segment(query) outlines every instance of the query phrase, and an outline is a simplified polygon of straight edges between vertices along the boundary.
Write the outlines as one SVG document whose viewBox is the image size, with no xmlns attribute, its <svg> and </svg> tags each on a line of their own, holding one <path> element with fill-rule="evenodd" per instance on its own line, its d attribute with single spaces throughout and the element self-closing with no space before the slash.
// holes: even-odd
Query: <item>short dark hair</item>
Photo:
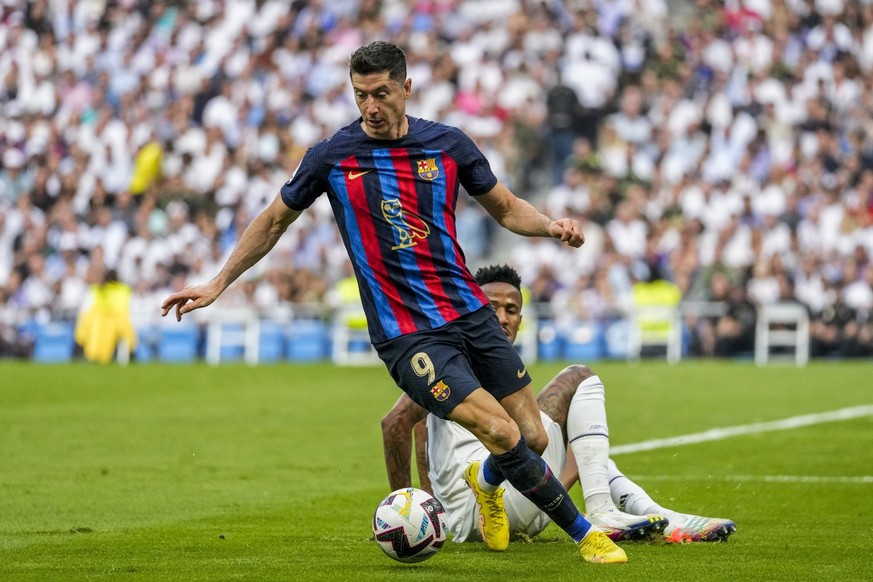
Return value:
<svg viewBox="0 0 873 582">
<path fill-rule="evenodd" d="M 374 41 L 357 49 L 351 56 L 349 62 L 349 68 L 350 74 L 367 75 L 377 73 L 388 72 L 390 79 L 402 84 L 407 80 L 406 56 L 402 49 L 390 42 L 384 41 Z"/>
<path fill-rule="evenodd" d="M 483 286 L 487 284 L 496 282 L 510 284 L 521 292 L 521 278 L 515 269 L 505 263 L 504 265 L 492 265 L 485 267 L 479 269 L 474 276 L 479 285 Z"/>
</svg>

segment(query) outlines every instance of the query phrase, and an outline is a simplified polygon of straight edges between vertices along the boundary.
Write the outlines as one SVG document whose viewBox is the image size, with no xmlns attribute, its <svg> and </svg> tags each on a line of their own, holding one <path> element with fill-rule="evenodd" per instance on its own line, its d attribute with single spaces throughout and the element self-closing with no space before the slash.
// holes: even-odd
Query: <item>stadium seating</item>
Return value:
<svg viewBox="0 0 873 582">
<path fill-rule="evenodd" d="M 629 322 L 625 319 L 615 319 L 608 322 L 603 325 L 603 339 L 604 357 L 611 359 L 625 359 L 630 358 L 629 345 L 630 345 L 629 336 Z"/>
<path fill-rule="evenodd" d="M 141 327 L 136 329 L 137 337 L 137 346 L 134 352 L 134 357 L 137 362 L 144 363 L 154 361 L 158 356 L 158 348 L 161 335 L 159 326 L 155 325 L 151 325 Z"/>
<path fill-rule="evenodd" d="M 809 355 L 809 317 L 805 307 L 798 303 L 781 303 L 777 304 L 759 306 L 756 325 L 755 348 L 755 361 L 757 365 L 766 365 L 775 355 L 770 351 L 774 348 L 778 349 L 787 348 L 792 352 L 788 355 L 798 367 L 806 365 Z"/>
<path fill-rule="evenodd" d="M 258 351 L 260 320 L 257 312 L 253 307 L 245 306 L 243 307 L 225 308 L 218 312 L 210 319 L 206 329 L 206 348 L 205 356 L 208 363 L 216 365 L 224 361 L 244 361 L 249 364 L 256 364 L 260 356 Z"/>
<path fill-rule="evenodd" d="M 329 330 L 325 323 L 318 319 L 306 320 L 301 319 L 291 322 L 286 349 L 286 357 L 293 361 L 316 361 L 326 358 L 328 354 Z"/>
<path fill-rule="evenodd" d="M 200 329 L 193 323 L 182 323 L 165 326 L 161 328 L 158 346 L 158 357 L 162 362 L 183 363 L 189 363 L 195 361 L 199 356 Z"/>
<path fill-rule="evenodd" d="M 564 358 L 564 349 L 565 339 L 553 320 L 542 320 L 539 326 L 537 351 L 540 359 L 544 361 L 554 361 Z"/>
<path fill-rule="evenodd" d="M 663 348 L 666 354 L 667 361 L 674 364 L 680 361 L 682 353 L 682 326 L 679 309 L 675 307 L 663 306 L 647 306 L 633 308 L 628 323 L 628 356 L 634 360 L 639 360 L 645 348 Z"/>
<path fill-rule="evenodd" d="M 700 326 L 689 316 L 685 301 L 722 301 L 731 294 L 711 289 L 712 273 L 727 268 L 729 288 L 742 288 L 754 303 L 776 302 L 776 296 L 755 296 L 750 274 L 759 270 L 784 283 L 782 298 L 803 301 L 814 314 L 829 309 L 834 298 L 854 289 L 859 314 L 873 311 L 866 272 L 871 272 L 869 84 L 873 68 L 869 1 L 685 2 L 648 1 L 512 3 L 486 18 L 468 18 L 482 2 L 442 2 L 436 19 L 428 2 L 390 2 L 368 12 L 368 38 L 392 30 L 411 55 L 416 80 L 409 111 L 462 128 L 482 148 L 499 178 L 551 215 L 579 214 L 588 243 L 582 251 L 504 235 L 477 205 L 458 205 L 457 235 L 470 264 L 507 261 L 522 271 L 524 305 L 531 304 L 533 283 L 543 298 L 584 294 L 593 309 L 573 312 L 597 320 L 627 311 L 629 283 L 647 279 L 639 262 L 654 257 L 672 283 L 682 282 L 682 327 L 641 317 L 601 324 L 596 342 L 583 322 L 579 332 L 547 329 L 543 335 L 522 331 L 518 346 L 525 359 L 666 357 L 714 357 L 719 327 L 708 313 Z M 358 115 L 343 69 L 353 43 L 337 28 L 340 18 L 357 19 L 362 2 L 59 2 L 5 2 L 0 30 L 0 77 L 15 80 L 16 91 L 0 91 L 0 317 L 20 330 L 13 342 L 12 356 L 59 362 L 77 355 L 63 333 L 39 338 L 29 319 L 64 321 L 75 317 L 92 270 L 113 268 L 134 290 L 134 301 L 155 306 L 169 284 L 183 286 L 215 276 L 214 248 L 226 253 L 262 204 L 275 193 L 270 172 L 285 178 L 305 149 Z M 262 313 L 270 300 L 297 314 L 316 303 L 324 322 L 336 308 L 361 305 L 350 263 L 334 262 L 340 241 L 327 207 L 316 207 L 251 274 L 257 295 L 230 288 L 234 304 Z M 379 363 L 361 320 L 338 323 L 333 343 L 308 345 L 283 331 L 237 321 L 210 326 L 227 308 L 206 315 L 208 330 L 197 354 L 215 364 L 229 360 L 257 361 L 322 353 L 338 364 Z M 819 337 L 798 338 L 802 317 L 763 311 L 756 350 L 750 340 L 717 355 L 766 361 L 790 354 L 801 365 L 808 357 L 873 357 L 873 318 L 862 318 L 859 344 L 823 347 Z M 209 42 L 191 54 L 191 39 L 217 39 L 241 26 L 244 13 L 257 43 L 224 59 L 233 42 Z M 547 23 L 547 38 L 539 26 L 521 26 L 512 40 L 524 49 L 526 67 L 504 66 L 505 55 L 516 54 L 506 35 L 493 35 L 513 22 Z M 142 331 L 134 359 L 143 362 L 161 359 L 161 327 Z M 264 53 L 266 37 L 298 38 L 304 28 L 312 38 Z M 314 106 L 294 107 L 300 88 Z M 415 41 L 419 36 L 445 40 L 432 45 Z M 463 40 L 452 28 L 465 21 Z M 442 70 L 458 72 L 448 83 Z M 62 268 L 74 256 L 76 269 Z"/>
<path fill-rule="evenodd" d="M 206 355 L 207 361 L 211 364 L 216 365 L 223 361 L 239 361 L 243 359 L 246 351 L 247 325 L 240 322 L 211 322 L 207 328 Z"/>
<path fill-rule="evenodd" d="M 54 363 L 67 362 L 72 359 L 74 348 L 74 323 L 66 321 L 57 321 L 38 326 L 36 330 L 34 353 L 34 360 L 43 363 Z"/>
<path fill-rule="evenodd" d="M 574 326 L 566 339 L 563 356 L 567 359 L 575 362 L 586 363 L 595 360 L 601 359 L 605 355 L 604 339 L 602 327 L 599 323 L 588 321 L 586 322 L 580 322 Z"/>
<path fill-rule="evenodd" d="M 262 363 L 267 363 L 279 361 L 285 357 L 286 347 L 285 329 L 288 325 L 274 321 L 266 320 L 260 322 L 258 342 L 258 361 Z"/>
<path fill-rule="evenodd" d="M 362 308 L 358 305 L 341 308 L 336 315 L 332 329 L 332 347 L 331 354 L 333 362 L 339 365 L 361 365 L 376 364 L 380 362 L 377 354 L 370 344 L 366 321 Z"/>
</svg>

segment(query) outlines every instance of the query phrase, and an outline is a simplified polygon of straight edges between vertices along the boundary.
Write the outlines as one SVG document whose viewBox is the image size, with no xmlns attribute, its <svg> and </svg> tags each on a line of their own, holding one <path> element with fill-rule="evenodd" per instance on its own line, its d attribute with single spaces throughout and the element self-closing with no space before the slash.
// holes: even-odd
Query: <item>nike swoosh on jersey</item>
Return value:
<svg viewBox="0 0 873 582">
<path fill-rule="evenodd" d="M 523 378 L 526 373 L 526 367 L 519 371 L 517 371 L 517 376 L 519 379 Z"/>
<path fill-rule="evenodd" d="M 358 178 L 372 171 L 373 170 L 368 170 L 359 172 L 349 171 L 348 174 L 348 178 L 349 180 L 353 180 Z"/>
</svg>

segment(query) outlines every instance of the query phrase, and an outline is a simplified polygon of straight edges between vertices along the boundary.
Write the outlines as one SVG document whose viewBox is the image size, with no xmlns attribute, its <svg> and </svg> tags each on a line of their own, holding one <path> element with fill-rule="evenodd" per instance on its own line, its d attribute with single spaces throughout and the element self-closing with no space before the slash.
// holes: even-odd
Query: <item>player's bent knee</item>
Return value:
<svg viewBox="0 0 873 582">
<path fill-rule="evenodd" d="M 570 372 L 573 376 L 576 384 L 580 383 L 585 380 L 595 375 L 595 372 L 587 366 L 583 364 L 574 364 L 565 368 L 565 372 Z"/>
<path fill-rule="evenodd" d="M 502 432 L 491 431 L 490 436 L 495 445 L 507 451 L 511 449 L 516 445 L 517 445 L 521 438 L 521 433 L 513 426 L 513 430 L 501 431 Z"/>
<path fill-rule="evenodd" d="M 473 431 L 483 444 L 493 453 L 502 453 L 508 451 L 516 445 L 521 437 L 521 433 L 515 423 L 511 422 L 490 422 L 486 427 L 482 427 L 479 431 Z"/>
</svg>

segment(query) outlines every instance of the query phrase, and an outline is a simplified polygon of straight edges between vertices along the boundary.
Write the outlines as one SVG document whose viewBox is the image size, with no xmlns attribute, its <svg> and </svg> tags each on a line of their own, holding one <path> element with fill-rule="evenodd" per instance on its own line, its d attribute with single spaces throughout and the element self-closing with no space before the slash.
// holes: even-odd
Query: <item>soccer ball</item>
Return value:
<svg viewBox="0 0 873 582">
<path fill-rule="evenodd" d="M 433 556 L 445 543 L 447 535 L 447 527 L 445 519 L 445 511 L 441 503 L 425 491 L 414 488 L 405 488 L 390 493 L 377 507 L 373 517 L 373 530 L 376 542 L 385 553 L 394 560 L 406 563 L 421 562 Z"/>
</svg>

